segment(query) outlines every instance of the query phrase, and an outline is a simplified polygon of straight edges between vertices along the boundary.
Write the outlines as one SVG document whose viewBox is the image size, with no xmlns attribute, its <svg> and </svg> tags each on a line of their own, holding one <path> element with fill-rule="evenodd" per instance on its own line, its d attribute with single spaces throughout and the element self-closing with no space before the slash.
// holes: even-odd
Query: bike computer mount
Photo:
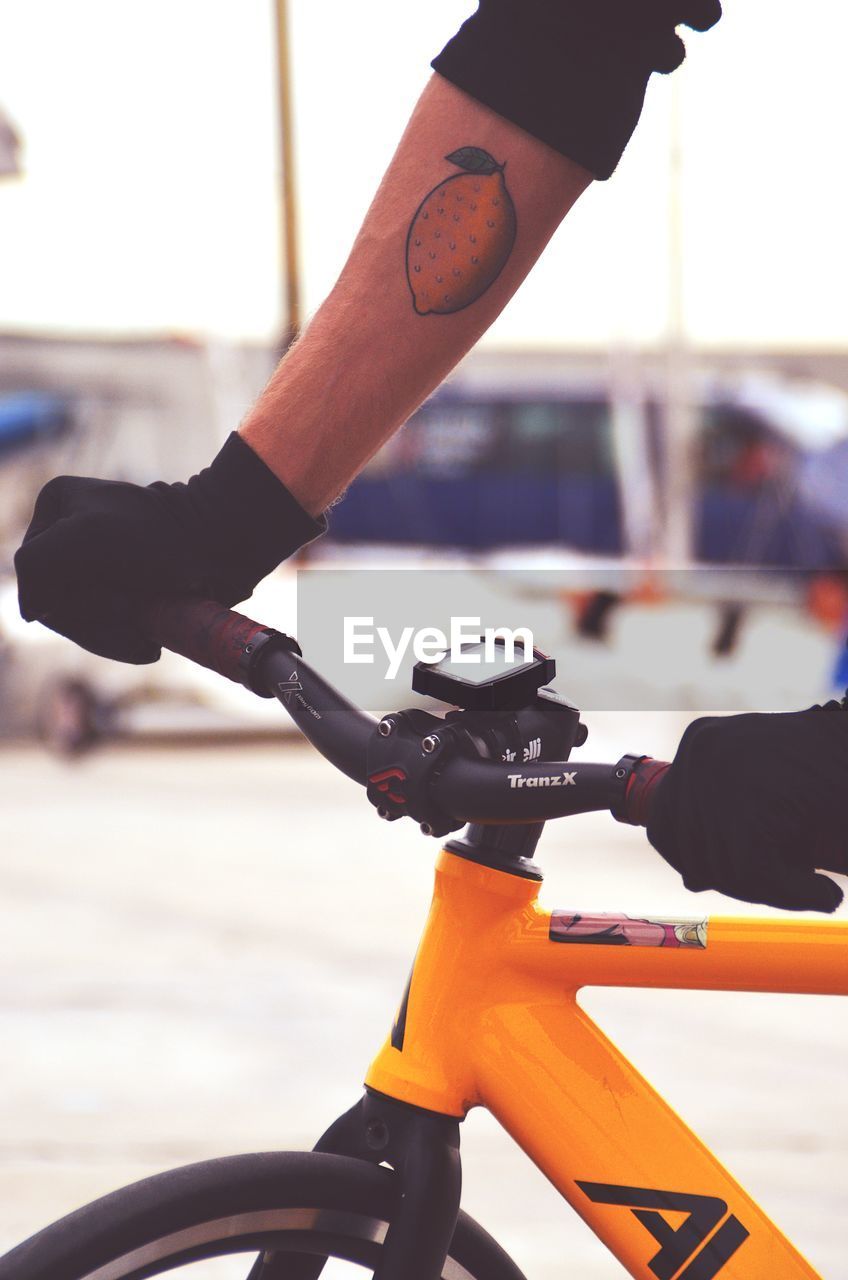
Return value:
<svg viewBox="0 0 848 1280">
<path fill-rule="evenodd" d="M 460 661 L 447 656 L 432 664 L 418 663 L 413 671 L 413 689 L 452 706 L 444 717 L 416 707 L 384 715 L 367 747 L 367 795 L 381 817 L 390 821 L 406 816 L 418 822 L 424 834 L 441 837 L 465 825 L 439 810 L 432 798 L 431 783 L 447 760 L 458 756 L 480 760 L 525 763 L 529 761 L 567 760 L 573 747 L 582 745 L 588 735 L 576 706 L 547 686 L 556 673 L 555 661 L 537 649 L 526 655 L 518 645 L 512 661 L 503 641 L 497 638 L 492 646 L 477 642 L 463 646 Z M 450 848 L 481 861 L 493 861 L 483 850 L 510 846 L 497 854 L 494 863 L 526 866 L 543 825 L 519 826 L 471 826 L 463 842 L 452 842 Z"/>
</svg>

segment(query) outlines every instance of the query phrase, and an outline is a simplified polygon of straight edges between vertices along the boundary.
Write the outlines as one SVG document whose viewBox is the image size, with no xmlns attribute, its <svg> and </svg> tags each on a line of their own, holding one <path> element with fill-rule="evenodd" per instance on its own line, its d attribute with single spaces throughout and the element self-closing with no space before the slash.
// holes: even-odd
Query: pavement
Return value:
<svg viewBox="0 0 848 1280">
<path fill-rule="evenodd" d="M 0 757 L 0 1250 L 96 1195 L 169 1166 L 242 1150 L 310 1147 L 329 1121 L 358 1098 L 362 1076 L 393 1015 L 427 907 L 435 847 L 410 824 L 377 822 L 360 791 L 299 743 L 218 746 L 116 745 L 70 765 L 49 758 L 35 747 L 8 747 Z M 587 993 L 586 1007 L 775 1219 L 827 1280 L 848 1280 L 843 1224 L 848 1206 L 848 1106 L 844 1081 L 848 1052 L 848 1007 L 835 998 L 607 990 Z M 488 1115 L 474 1111 L 463 1126 L 464 1204 L 507 1248 L 531 1280 L 615 1280 L 624 1272 Z M 714 894 L 691 897 L 638 833 L 598 814 L 549 825 L 539 850 L 548 904 L 649 914 L 741 910 Z M 677 716 L 596 715 L 586 758 L 606 759 L 630 749 L 668 755 L 682 726 Z"/>
</svg>

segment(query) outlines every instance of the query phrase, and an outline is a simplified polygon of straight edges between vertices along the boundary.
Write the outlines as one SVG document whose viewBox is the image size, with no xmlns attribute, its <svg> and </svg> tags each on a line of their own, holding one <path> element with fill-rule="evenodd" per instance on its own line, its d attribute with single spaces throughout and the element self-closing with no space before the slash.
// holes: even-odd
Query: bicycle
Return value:
<svg viewBox="0 0 848 1280">
<path fill-rule="evenodd" d="M 167 647 L 282 703 L 302 732 L 333 765 L 361 784 L 382 819 L 413 818 L 430 836 L 444 837 L 467 827 L 439 851 L 432 907 L 395 1020 L 365 1079 L 365 1096 L 326 1130 L 312 1152 L 271 1152 L 206 1161 L 144 1180 L 102 1198 L 49 1226 L 0 1259 L 0 1280 L 137 1280 L 229 1258 L 248 1280 L 318 1280 L 329 1259 L 370 1269 L 381 1280 L 523 1280 L 518 1269 L 487 1232 L 460 1210 L 459 1123 L 473 1106 L 486 1107 L 637 1280 L 815 1280 L 816 1273 L 576 1002 L 584 985 L 847 994 L 848 926 L 837 922 L 730 918 L 663 920 L 544 911 L 537 902 L 542 873 L 532 859 L 546 820 L 607 808 L 622 821 L 644 825 L 655 781 L 665 766 L 645 756 L 626 756 L 614 764 L 574 763 L 569 756 L 587 737 L 578 709 L 550 687 L 555 664 L 540 652 L 512 667 L 499 655 L 474 678 L 446 661 L 416 668 L 414 687 L 457 708 L 442 716 L 414 707 L 375 719 L 353 705 L 305 662 L 295 641 L 213 603 L 174 601 L 157 605 L 150 627 Z"/>
</svg>

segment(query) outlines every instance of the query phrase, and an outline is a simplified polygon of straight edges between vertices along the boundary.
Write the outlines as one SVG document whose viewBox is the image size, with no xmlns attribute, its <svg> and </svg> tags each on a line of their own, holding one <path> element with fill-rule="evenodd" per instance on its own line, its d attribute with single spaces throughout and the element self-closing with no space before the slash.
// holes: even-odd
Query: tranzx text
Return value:
<svg viewBox="0 0 848 1280">
<path fill-rule="evenodd" d="M 498 645 L 503 644 L 502 661 L 523 663 L 532 660 L 534 644 L 533 635 L 529 628 L 481 627 L 480 617 L 451 617 L 449 635 L 437 627 L 425 627 L 417 630 L 411 626 L 404 627 L 395 638 L 387 627 L 375 626 L 373 616 L 344 617 L 344 663 L 373 665 L 377 660 L 377 651 L 381 648 L 386 664 L 384 679 L 395 679 L 405 658 L 410 649 L 415 661 L 433 664 L 447 657 L 455 664 L 494 663 Z M 477 644 L 483 639 L 483 649 L 464 651 L 462 647 Z"/>
<path fill-rule="evenodd" d="M 553 775 L 529 776 L 518 774 L 511 774 L 507 775 L 511 788 L 559 787 L 576 785 L 576 770 Z"/>
</svg>

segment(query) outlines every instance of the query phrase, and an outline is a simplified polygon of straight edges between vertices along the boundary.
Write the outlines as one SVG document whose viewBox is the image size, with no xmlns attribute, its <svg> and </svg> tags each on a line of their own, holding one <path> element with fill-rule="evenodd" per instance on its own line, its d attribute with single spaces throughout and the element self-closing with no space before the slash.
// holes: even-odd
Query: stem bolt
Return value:
<svg viewBox="0 0 848 1280">
<path fill-rule="evenodd" d="M 378 726 L 378 731 L 381 736 L 386 737 L 390 736 L 394 728 L 394 722 L 390 719 L 386 718 L 386 719 L 381 720 Z"/>
<path fill-rule="evenodd" d="M 386 820 L 390 820 L 390 811 L 386 807 L 381 805 L 377 807 L 377 814 L 379 818 Z"/>
<path fill-rule="evenodd" d="M 430 837 L 433 833 L 433 829 L 431 825 L 425 821 L 420 824 L 420 829 L 423 834 Z"/>
<path fill-rule="evenodd" d="M 439 746 L 439 739 L 437 735 L 429 735 L 422 740 L 422 749 L 425 753 L 430 754 L 434 752 Z"/>
<path fill-rule="evenodd" d="M 618 768 L 615 772 L 615 778 L 621 779 L 625 777 L 627 772 L 626 768 Z"/>
</svg>

